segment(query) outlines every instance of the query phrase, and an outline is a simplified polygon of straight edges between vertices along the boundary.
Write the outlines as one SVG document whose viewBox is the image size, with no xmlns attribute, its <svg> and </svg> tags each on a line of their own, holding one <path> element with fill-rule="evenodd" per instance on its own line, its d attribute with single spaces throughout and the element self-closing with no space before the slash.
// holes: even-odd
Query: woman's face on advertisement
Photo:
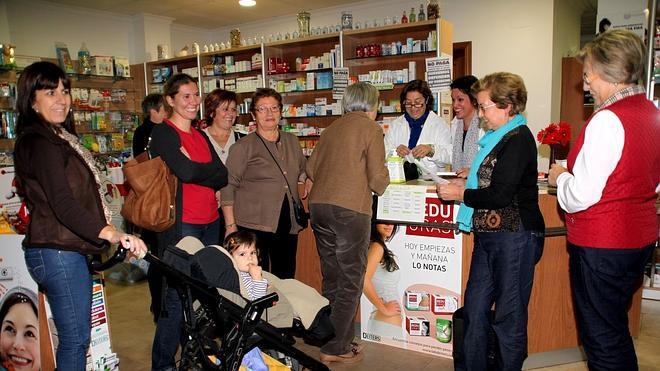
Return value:
<svg viewBox="0 0 660 371">
<path fill-rule="evenodd" d="M 3 363 L 10 365 L 15 371 L 36 371 L 40 369 L 39 337 L 38 336 L 38 319 L 29 303 L 17 303 L 8 312 L 1 324 L 0 341 L 0 353 Z"/>
<path fill-rule="evenodd" d="M 380 234 L 383 239 L 387 239 L 391 237 L 393 231 L 394 225 L 390 224 L 377 224 L 376 228 L 377 228 L 378 233 Z"/>
</svg>

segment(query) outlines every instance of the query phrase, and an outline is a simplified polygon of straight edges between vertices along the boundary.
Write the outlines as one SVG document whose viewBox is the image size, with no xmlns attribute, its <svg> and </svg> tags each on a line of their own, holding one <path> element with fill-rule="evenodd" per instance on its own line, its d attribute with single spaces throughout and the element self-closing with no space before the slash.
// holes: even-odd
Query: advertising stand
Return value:
<svg viewBox="0 0 660 371">
<path fill-rule="evenodd" d="M 379 206 L 377 216 L 378 222 L 396 224 L 398 229 L 386 246 L 393 252 L 399 269 L 397 273 L 396 295 L 401 307 L 400 321 L 389 318 L 382 320 L 382 316 L 364 294 L 360 303 L 361 329 L 361 339 L 438 356 L 452 357 L 452 328 L 451 317 L 461 301 L 462 253 L 462 236 L 456 234 L 453 229 L 446 229 L 450 223 L 454 223 L 459 207 L 451 203 L 445 203 L 438 198 L 434 187 L 408 185 L 390 186 L 384 195 L 378 199 Z M 411 215 L 411 210 L 420 210 L 423 214 L 417 216 Z M 374 286 L 381 284 L 374 280 Z M 419 197 L 421 188 L 423 197 Z"/>
</svg>

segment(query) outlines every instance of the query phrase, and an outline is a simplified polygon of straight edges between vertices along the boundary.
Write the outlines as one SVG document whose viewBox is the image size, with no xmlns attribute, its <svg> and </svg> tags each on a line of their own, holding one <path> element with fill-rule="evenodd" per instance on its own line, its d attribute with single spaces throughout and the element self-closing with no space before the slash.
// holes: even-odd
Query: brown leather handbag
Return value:
<svg viewBox="0 0 660 371">
<path fill-rule="evenodd" d="M 144 152 L 126 163 L 123 168 L 124 175 L 131 188 L 122 208 L 121 215 L 135 225 L 154 232 L 161 232 L 172 226 L 175 222 L 176 215 L 175 210 L 176 184 L 176 177 L 160 157 L 149 159 L 148 153 Z"/>
</svg>

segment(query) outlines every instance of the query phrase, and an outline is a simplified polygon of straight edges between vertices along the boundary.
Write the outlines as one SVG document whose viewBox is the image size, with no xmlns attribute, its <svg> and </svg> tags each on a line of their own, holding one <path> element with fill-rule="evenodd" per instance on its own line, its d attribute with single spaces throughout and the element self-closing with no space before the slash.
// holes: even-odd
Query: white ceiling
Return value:
<svg viewBox="0 0 660 371">
<path fill-rule="evenodd" d="M 294 14 L 302 10 L 311 10 L 346 4 L 354 3 L 356 0 L 256 0 L 258 5 L 248 8 L 238 6 L 238 0 L 45 0 L 50 2 L 83 8 L 99 10 L 128 15 L 145 13 L 174 18 L 174 23 L 206 29 L 214 29 L 232 25 L 247 23 L 279 16 Z"/>
</svg>

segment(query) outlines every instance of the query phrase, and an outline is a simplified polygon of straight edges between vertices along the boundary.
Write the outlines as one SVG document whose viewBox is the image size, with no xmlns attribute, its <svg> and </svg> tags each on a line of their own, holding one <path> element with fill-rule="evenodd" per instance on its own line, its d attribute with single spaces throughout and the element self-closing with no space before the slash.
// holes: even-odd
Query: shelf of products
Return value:
<svg viewBox="0 0 660 371">
<path fill-rule="evenodd" d="M 85 146 L 96 155 L 106 155 L 110 153 L 117 155 L 125 153 L 130 156 L 130 151 L 133 132 L 138 123 L 138 114 L 142 97 L 135 85 L 136 81 L 131 77 L 107 76 L 80 74 L 68 74 L 71 81 L 71 90 L 73 117 L 77 132 Z M 1 123 L 0 140 L 0 151 L 11 152 L 14 145 L 16 116 L 15 107 L 16 85 L 21 69 L 9 70 L 0 70 L 0 119 Z M 140 65 L 135 71 L 144 71 L 144 67 Z M 57 63 L 57 60 L 41 59 Z M 73 61 L 75 67 L 77 61 Z"/>
<path fill-rule="evenodd" d="M 188 72 L 194 77 L 198 76 L 202 96 L 216 88 L 237 91 L 239 98 L 239 115 L 237 121 L 238 127 L 248 127 L 252 118 L 248 111 L 252 94 L 259 87 L 271 87 L 282 94 L 285 128 L 325 128 L 342 114 L 339 101 L 333 98 L 333 69 L 339 67 L 347 67 L 351 81 L 369 81 L 378 87 L 380 92 L 382 116 L 391 117 L 400 113 L 399 95 L 406 83 L 413 79 L 425 79 L 426 59 L 452 54 L 452 42 L 453 26 L 444 20 L 434 20 L 392 25 L 373 28 L 351 30 L 302 38 L 278 41 L 203 53 L 191 56 L 145 63 L 145 88 L 147 92 L 159 91 L 167 77 L 176 72 Z M 450 107 L 451 101 L 446 96 L 442 104 Z M 303 141 L 314 141 L 318 137 L 309 137 Z M 201 115 L 205 112 L 202 104 Z"/>
</svg>

